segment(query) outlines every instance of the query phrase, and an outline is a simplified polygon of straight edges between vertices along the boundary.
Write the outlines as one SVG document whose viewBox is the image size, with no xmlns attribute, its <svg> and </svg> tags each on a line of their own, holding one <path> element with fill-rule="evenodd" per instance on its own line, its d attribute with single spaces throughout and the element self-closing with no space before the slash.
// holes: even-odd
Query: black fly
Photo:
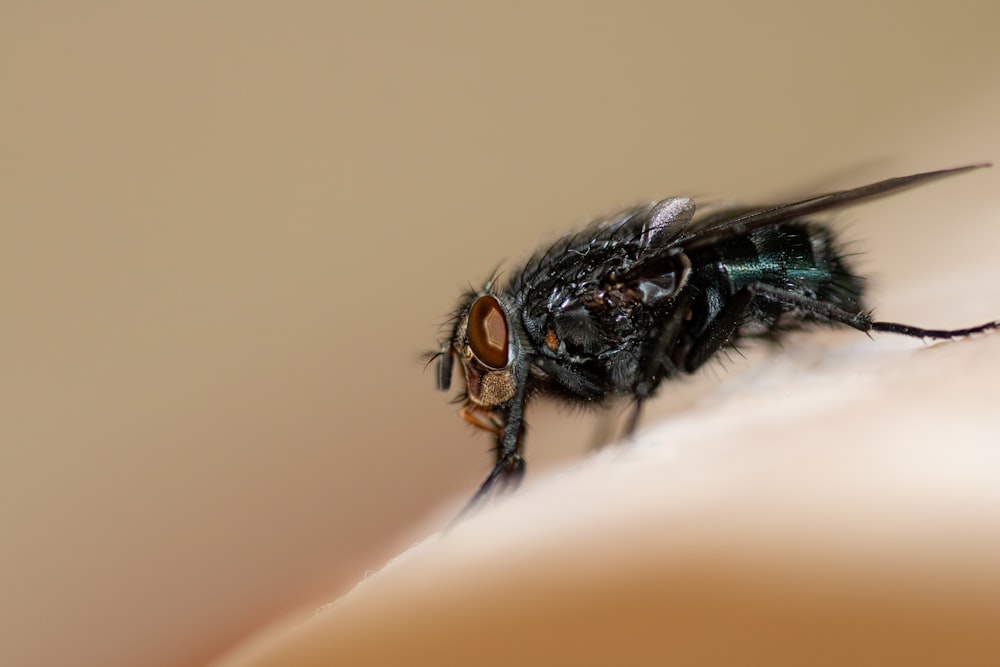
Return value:
<svg viewBox="0 0 1000 667">
<path fill-rule="evenodd" d="M 728 208 L 695 216 L 695 203 L 680 196 L 624 211 L 559 240 L 552 247 L 533 256 L 502 286 L 492 282 L 463 296 L 453 316 L 450 334 L 432 358 L 439 359 L 437 385 L 442 391 L 450 388 L 454 359 L 461 361 L 466 382 L 461 415 L 470 423 L 495 435 L 496 464 L 466 508 L 471 508 L 499 482 L 505 485 L 519 481 L 526 467 L 522 455 L 525 403 L 535 395 L 555 395 L 578 404 L 592 404 L 627 395 L 635 402 L 625 432 L 633 432 L 642 406 L 665 379 L 695 372 L 720 350 L 747 338 L 777 339 L 785 332 L 815 321 L 848 326 L 863 332 L 884 332 L 931 339 L 959 338 L 1000 328 L 1000 320 L 965 329 L 937 330 L 874 320 L 863 304 L 864 280 L 850 269 L 830 227 L 803 216 L 849 205 L 942 177 L 990 165 L 981 164 L 906 176 L 779 206 Z"/>
</svg>

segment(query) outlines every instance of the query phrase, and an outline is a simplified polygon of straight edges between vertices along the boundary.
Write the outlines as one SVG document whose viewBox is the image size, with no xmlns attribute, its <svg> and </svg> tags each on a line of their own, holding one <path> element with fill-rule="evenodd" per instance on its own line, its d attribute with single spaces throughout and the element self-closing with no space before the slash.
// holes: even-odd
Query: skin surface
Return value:
<svg viewBox="0 0 1000 667">
<path fill-rule="evenodd" d="M 989 664 L 1000 659 L 994 631 L 1000 619 L 1000 419 L 996 413 L 993 369 L 1000 368 L 1000 335 L 930 346 L 881 334 L 873 341 L 849 332 L 797 337 L 782 354 L 759 359 L 750 371 L 718 388 L 685 413 L 642 429 L 635 442 L 619 443 L 561 471 L 535 479 L 444 533 L 428 537 L 310 618 L 295 618 L 247 643 L 213 667 L 342 664 L 660 664 L 666 661 L 694 664 Z"/>
</svg>

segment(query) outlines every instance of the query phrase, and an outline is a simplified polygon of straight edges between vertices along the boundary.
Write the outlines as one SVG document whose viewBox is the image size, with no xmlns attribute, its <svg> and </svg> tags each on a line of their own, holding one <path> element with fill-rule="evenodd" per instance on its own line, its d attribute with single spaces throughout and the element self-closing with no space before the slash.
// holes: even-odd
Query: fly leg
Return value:
<svg viewBox="0 0 1000 667">
<path fill-rule="evenodd" d="M 869 312 L 853 313 L 824 302 L 768 285 L 757 285 L 756 290 L 759 295 L 770 300 L 795 307 L 823 319 L 843 324 L 867 333 L 874 331 L 892 333 L 911 337 L 937 339 L 955 339 L 992 331 L 1000 329 L 1000 321 L 993 321 L 972 327 L 952 330 L 928 329 L 898 323 L 875 321 Z"/>
<path fill-rule="evenodd" d="M 493 469 L 470 500 L 454 520 L 451 525 L 455 524 L 474 508 L 484 498 L 488 495 L 496 484 L 500 483 L 501 490 L 514 489 L 519 485 L 524 476 L 526 466 L 523 458 L 518 450 L 508 454 L 504 451 L 502 443 L 503 439 L 502 433 L 497 436 L 497 460 Z"/>
<path fill-rule="evenodd" d="M 660 374 L 665 371 L 666 377 L 671 377 L 679 371 L 669 356 L 677 342 L 693 296 L 689 290 L 684 290 L 675 300 L 672 312 L 655 338 L 654 344 L 648 348 L 646 353 L 640 361 L 639 378 L 632 388 L 632 393 L 635 399 L 634 407 L 624 426 L 623 436 L 628 438 L 634 433 L 644 402 L 656 389 L 660 380 Z"/>
<path fill-rule="evenodd" d="M 691 299 L 689 297 L 673 312 L 662 333 L 654 354 L 646 359 L 644 380 L 636 384 L 636 408 L 626 426 L 626 436 L 631 435 L 635 427 L 642 403 L 656 387 L 656 373 L 662 365 L 666 367 L 668 377 L 678 372 L 693 373 L 730 340 L 743 321 L 747 310 L 757 293 L 752 285 L 738 291 L 709 325 L 704 335 L 691 348 L 681 351 L 675 358 L 670 355 L 679 338 Z"/>
<path fill-rule="evenodd" d="M 524 423 L 524 409 L 526 401 L 526 384 L 527 365 L 514 369 L 515 396 L 500 410 L 502 427 L 496 434 L 496 462 L 493 468 L 474 495 L 450 525 L 452 526 L 459 521 L 487 496 L 499 481 L 502 489 L 515 488 L 523 478 L 526 466 L 521 451 L 525 428 Z"/>
<path fill-rule="evenodd" d="M 462 408 L 459 413 L 463 420 L 475 427 L 497 435 L 502 434 L 502 426 L 491 413 L 487 412 L 487 417 L 481 417 L 482 410 L 472 403 Z"/>
</svg>

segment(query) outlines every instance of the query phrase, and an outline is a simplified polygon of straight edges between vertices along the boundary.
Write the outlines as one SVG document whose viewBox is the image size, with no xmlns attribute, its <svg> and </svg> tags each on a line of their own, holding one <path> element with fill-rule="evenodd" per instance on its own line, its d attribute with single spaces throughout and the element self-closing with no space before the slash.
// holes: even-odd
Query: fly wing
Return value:
<svg viewBox="0 0 1000 667">
<path fill-rule="evenodd" d="M 819 212 L 845 207 L 900 191 L 907 188 L 921 185 L 936 179 L 980 168 L 992 166 L 990 162 L 893 178 L 855 188 L 826 194 L 791 203 L 768 207 L 748 208 L 732 208 L 714 213 L 683 230 L 680 235 L 669 240 L 669 244 L 681 247 L 687 252 L 710 246 L 747 233 L 753 230 L 777 224 Z"/>
<path fill-rule="evenodd" d="M 689 265 L 680 248 L 671 243 L 671 239 L 683 236 L 691 225 L 695 214 L 695 203 L 686 197 L 672 197 L 636 210 L 627 223 L 615 232 L 616 240 L 628 247 L 633 258 L 629 265 L 622 267 L 610 267 L 600 285 L 601 293 L 617 298 L 623 304 L 629 302 L 653 306 L 672 298 L 686 282 Z"/>
<path fill-rule="evenodd" d="M 695 204 L 691 199 L 684 197 L 671 197 L 658 202 L 629 208 L 607 218 L 594 222 L 583 234 L 589 234 L 593 237 L 592 244 L 626 244 L 633 247 L 639 258 L 650 252 L 659 252 L 667 246 L 667 239 L 681 236 L 692 222 L 695 211 Z"/>
<path fill-rule="evenodd" d="M 622 274 L 616 278 L 623 283 L 640 281 L 647 282 L 651 285 L 660 284 L 669 292 L 668 296 L 680 288 L 686 276 L 677 274 L 683 249 L 675 242 L 679 238 L 685 238 L 693 235 L 695 207 L 693 200 L 683 197 L 671 197 L 645 208 L 644 214 L 632 223 L 632 238 L 637 247 L 635 262 Z M 661 298 L 665 295 L 659 290 Z"/>
<path fill-rule="evenodd" d="M 668 239 L 685 233 L 692 221 L 695 211 L 695 205 L 692 200 L 684 197 L 673 197 L 658 202 L 651 207 L 642 224 L 638 238 L 640 251 L 640 257 L 652 253 L 656 253 L 663 250 L 668 244 Z"/>
</svg>

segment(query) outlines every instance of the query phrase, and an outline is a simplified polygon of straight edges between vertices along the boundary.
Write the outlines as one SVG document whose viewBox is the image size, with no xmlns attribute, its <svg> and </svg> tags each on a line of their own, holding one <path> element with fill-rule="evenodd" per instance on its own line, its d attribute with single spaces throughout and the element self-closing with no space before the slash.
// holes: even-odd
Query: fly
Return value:
<svg viewBox="0 0 1000 667">
<path fill-rule="evenodd" d="M 865 280 L 853 271 L 830 226 L 806 216 L 882 196 L 939 178 L 991 165 L 987 163 L 910 175 L 777 206 L 724 208 L 697 215 L 694 201 L 680 196 L 629 209 L 594 223 L 535 254 L 502 285 L 491 279 L 482 289 L 466 292 L 452 316 L 449 335 L 429 358 L 438 360 L 437 387 L 448 391 L 456 358 L 464 371 L 463 419 L 495 436 L 495 465 L 465 509 L 473 507 L 497 485 L 508 486 L 518 483 L 526 470 L 523 454 L 526 402 L 535 396 L 554 395 L 576 404 L 599 404 L 624 396 L 634 405 L 626 422 L 625 435 L 633 433 L 642 408 L 664 380 L 695 372 L 718 352 L 749 338 L 778 339 L 786 333 L 813 323 L 827 323 L 868 332 L 884 332 L 917 338 L 953 339 L 996 330 L 1000 320 L 958 330 L 931 329 L 874 320 L 863 301 Z"/>
</svg>

